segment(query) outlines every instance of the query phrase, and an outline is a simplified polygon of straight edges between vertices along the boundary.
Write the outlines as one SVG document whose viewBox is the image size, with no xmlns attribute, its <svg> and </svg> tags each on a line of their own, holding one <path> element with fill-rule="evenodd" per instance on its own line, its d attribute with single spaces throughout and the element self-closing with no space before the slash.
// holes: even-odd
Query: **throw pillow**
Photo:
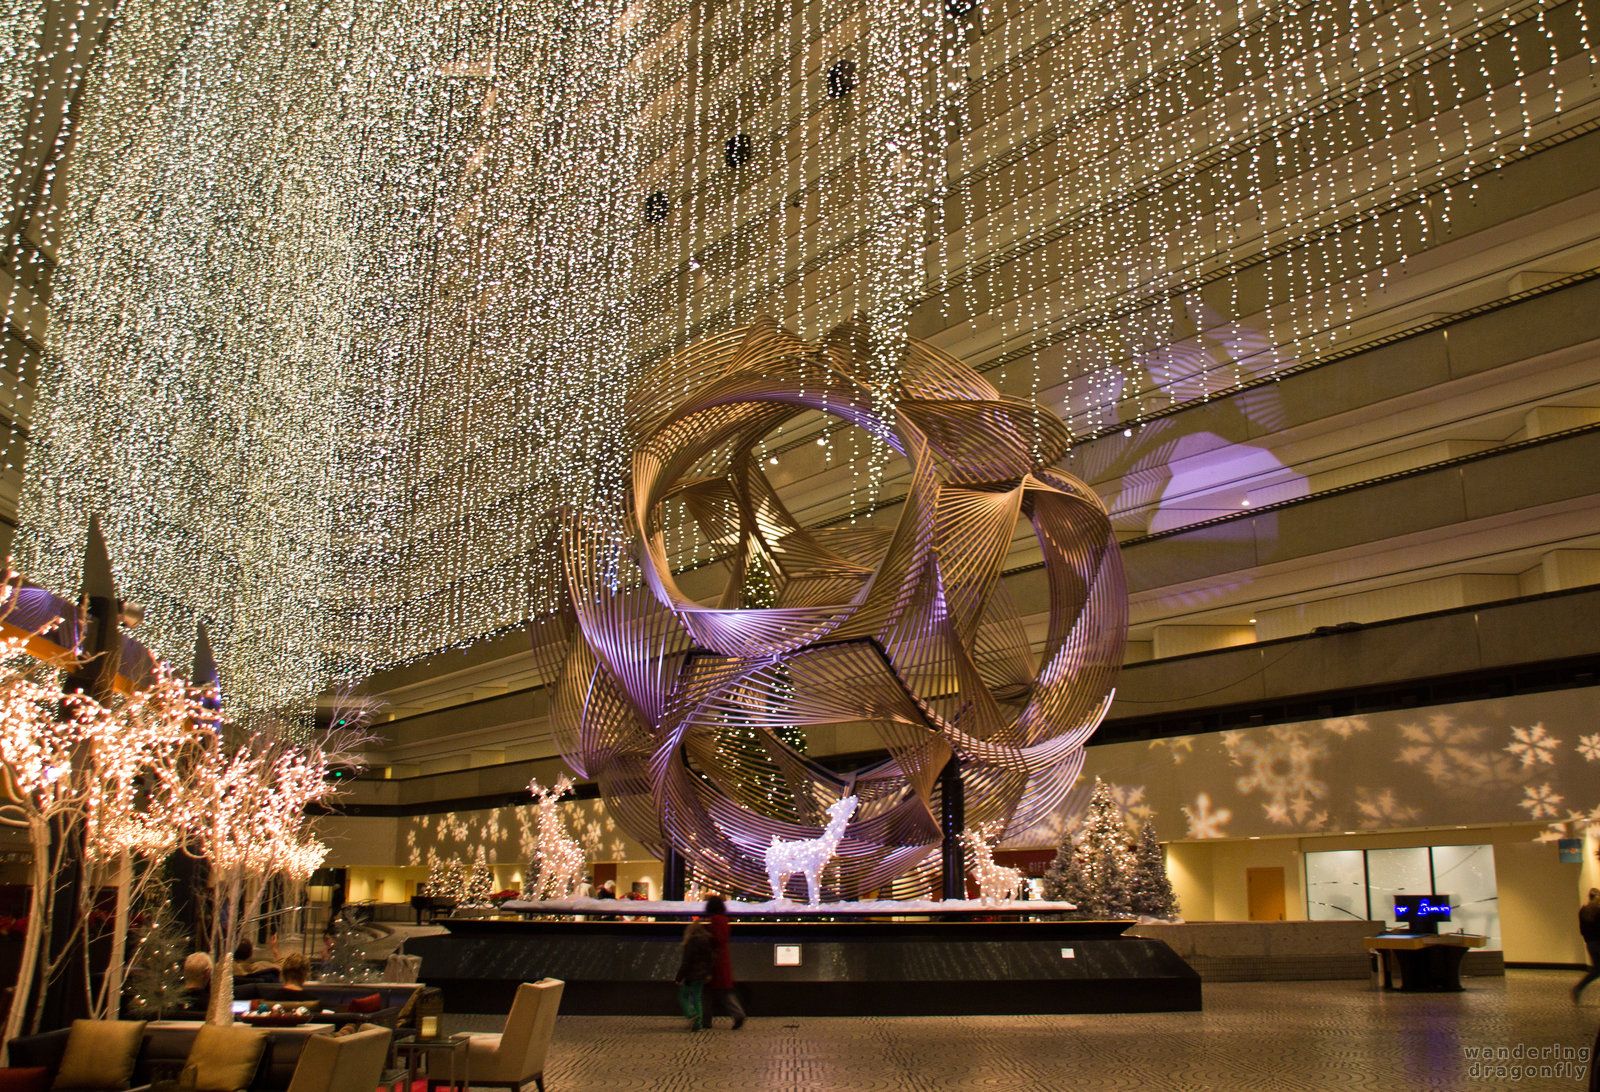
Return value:
<svg viewBox="0 0 1600 1092">
<path fill-rule="evenodd" d="M 49 1092 L 51 1085 L 49 1068 L 45 1067 L 14 1067 L 0 1069 L 0 1092 Z"/>
<path fill-rule="evenodd" d="M 200 1028 L 188 1055 L 186 1067 L 195 1069 L 195 1092 L 240 1092 L 248 1087 L 253 1080 L 267 1042 L 267 1035 L 264 1031 L 250 1027 L 206 1025 Z"/>
<path fill-rule="evenodd" d="M 348 1004 L 346 1012 L 354 1014 L 371 1014 L 379 1012 L 383 1007 L 382 994 L 374 993 L 369 995 L 352 999 Z"/>
<path fill-rule="evenodd" d="M 145 1021 L 76 1020 L 72 1024 L 63 1058 L 52 1086 L 58 1092 L 73 1090 L 103 1092 L 128 1089 L 145 1029 Z"/>
</svg>

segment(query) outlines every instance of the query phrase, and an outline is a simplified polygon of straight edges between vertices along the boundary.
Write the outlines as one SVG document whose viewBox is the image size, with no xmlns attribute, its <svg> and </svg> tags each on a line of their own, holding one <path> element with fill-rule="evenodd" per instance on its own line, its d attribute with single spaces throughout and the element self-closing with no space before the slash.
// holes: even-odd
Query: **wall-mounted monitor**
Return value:
<svg viewBox="0 0 1600 1092">
<path fill-rule="evenodd" d="M 1437 934 L 1439 923 L 1451 921 L 1450 897 L 1446 895 L 1395 895 L 1394 900 L 1394 919 L 1411 934 Z"/>
</svg>

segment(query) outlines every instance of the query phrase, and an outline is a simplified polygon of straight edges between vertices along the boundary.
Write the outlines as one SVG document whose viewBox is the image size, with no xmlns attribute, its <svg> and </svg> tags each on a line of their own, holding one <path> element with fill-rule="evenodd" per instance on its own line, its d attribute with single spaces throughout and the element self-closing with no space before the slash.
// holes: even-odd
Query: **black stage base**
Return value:
<svg viewBox="0 0 1600 1092">
<path fill-rule="evenodd" d="M 734 922 L 732 952 L 734 971 L 751 1016 L 968 1015 L 1200 1011 L 1202 985 L 1198 974 L 1161 941 L 1121 936 L 1131 922 L 856 921 Z M 582 1015 L 668 1015 L 677 1012 L 673 977 L 679 965 L 681 922 L 571 921 L 447 919 L 448 935 L 409 938 L 403 950 L 422 957 L 421 980 L 442 989 L 447 1012 L 502 1013 L 508 1010 L 518 983 L 551 976 L 566 981 L 561 1012 Z M 797 957 L 798 966 L 779 963 Z"/>
</svg>

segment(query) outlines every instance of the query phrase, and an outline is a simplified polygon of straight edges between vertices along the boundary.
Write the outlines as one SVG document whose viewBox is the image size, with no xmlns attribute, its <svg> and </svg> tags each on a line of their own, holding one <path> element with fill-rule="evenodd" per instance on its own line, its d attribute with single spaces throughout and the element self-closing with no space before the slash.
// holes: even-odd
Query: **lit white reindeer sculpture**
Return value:
<svg viewBox="0 0 1600 1092">
<path fill-rule="evenodd" d="M 803 873 L 806 879 L 810 906 L 819 906 L 823 871 L 833 855 L 858 804 L 858 798 L 852 795 L 843 797 L 826 809 L 829 820 L 820 837 L 801 841 L 785 842 L 774 837 L 766 853 L 765 863 L 774 901 L 785 901 L 783 891 L 784 881 L 793 873 Z"/>
<path fill-rule="evenodd" d="M 967 853 L 967 869 L 977 877 L 981 904 L 993 906 L 1013 897 L 1022 879 L 1021 870 L 997 864 L 993 859 L 990 839 L 998 835 L 1003 824 L 993 821 L 975 830 L 970 828 L 963 831 L 961 837 Z"/>
<path fill-rule="evenodd" d="M 535 779 L 527 787 L 532 794 L 536 820 L 534 859 L 538 866 L 537 885 L 533 890 L 524 892 L 525 897 L 537 900 L 570 898 L 581 882 L 586 856 L 581 844 L 569 836 L 558 805 L 560 800 L 571 788 L 571 781 L 564 776 L 547 790 Z"/>
</svg>

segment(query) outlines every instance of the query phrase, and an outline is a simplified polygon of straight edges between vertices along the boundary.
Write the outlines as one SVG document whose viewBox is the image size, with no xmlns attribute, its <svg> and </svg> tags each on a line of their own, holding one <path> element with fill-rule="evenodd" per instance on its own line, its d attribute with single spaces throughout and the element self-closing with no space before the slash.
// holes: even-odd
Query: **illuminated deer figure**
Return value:
<svg viewBox="0 0 1600 1092">
<path fill-rule="evenodd" d="M 774 901 L 784 901 L 783 886 L 787 877 L 795 873 L 803 873 L 806 878 L 810 905 L 819 905 L 823 871 L 834 854 L 858 803 L 857 797 L 853 795 L 843 797 L 826 809 L 830 819 L 819 838 L 786 842 L 774 837 L 766 853 L 765 862 Z"/>
<path fill-rule="evenodd" d="M 535 899 L 569 899 L 580 883 L 586 858 L 582 846 L 568 835 L 559 807 L 559 801 L 571 787 L 571 781 L 563 777 L 547 790 L 535 779 L 527 787 L 532 794 L 536 818 L 535 857 L 538 867 L 537 887 L 528 894 Z"/>
<path fill-rule="evenodd" d="M 1023 876 L 1019 869 L 1003 866 L 994 862 L 989 839 L 999 834 L 1000 823 L 989 823 L 975 830 L 969 828 L 963 831 L 961 837 L 967 851 L 967 868 L 977 877 L 981 904 L 995 905 L 1014 896 Z"/>
</svg>

